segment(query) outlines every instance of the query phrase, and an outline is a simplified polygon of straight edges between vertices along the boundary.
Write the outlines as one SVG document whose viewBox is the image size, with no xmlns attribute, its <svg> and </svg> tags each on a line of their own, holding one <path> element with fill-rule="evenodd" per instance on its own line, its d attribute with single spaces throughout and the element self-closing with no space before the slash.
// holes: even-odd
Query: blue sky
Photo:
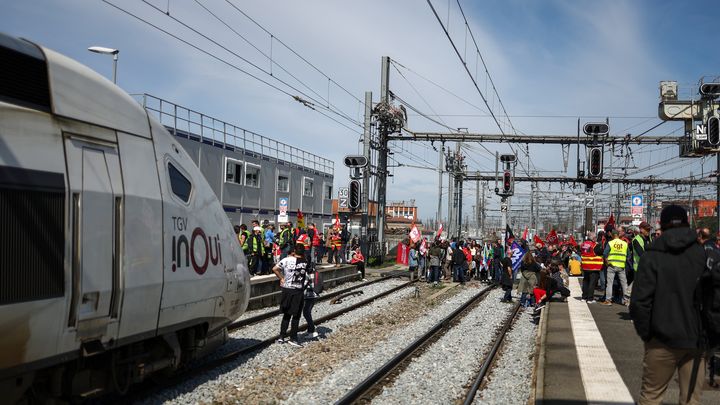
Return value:
<svg viewBox="0 0 720 405">
<path fill-rule="evenodd" d="M 657 119 L 658 81 L 677 80 L 685 97 L 694 94 L 700 76 L 720 74 L 720 54 L 717 50 L 717 2 L 708 1 L 582 1 L 492 0 L 461 2 L 496 87 L 516 129 L 528 134 L 575 134 L 578 117 L 610 116 L 612 134 L 639 133 L 661 122 Z M 98 45 L 121 49 L 117 81 L 129 93 L 147 92 L 329 158 L 336 161 L 336 188 L 347 181 L 340 157 L 358 152 L 358 134 L 295 102 L 291 98 L 143 24 L 99 0 L 4 1 L 0 22 L 2 32 L 27 38 L 65 54 L 110 77 L 111 58 L 87 52 L 87 46 Z M 381 1 L 232 1 L 238 7 L 361 100 L 366 90 L 379 94 L 380 57 L 387 55 L 413 71 L 391 70 L 391 90 L 425 113 L 437 115 L 448 127 L 498 133 L 476 92 L 425 0 Z M 171 15 L 226 44 L 227 48 L 264 69 L 269 69 L 269 61 L 192 1 L 147 0 L 164 11 L 169 3 Z M 426 169 L 396 168 L 391 179 L 390 200 L 417 199 L 421 218 L 434 217 L 437 205 L 437 173 Z M 657 174 L 667 178 L 706 173 L 716 165 L 711 160 L 676 160 L 646 172 L 641 167 L 669 159 L 678 152 L 672 148 L 637 148 L 633 156 L 636 166 L 629 178 Z M 273 83 L 270 77 L 188 31 L 142 1 L 111 1 Z M 265 53 L 270 53 L 270 38 L 223 0 L 210 0 L 201 2 Z M 324 98 L 328 94 L 327 80 L 274 41 L 272 57 Z M 456 42 L 474 67 L 473 48 L 465 45 L 465 30 L 454 2 L 432 1 Z M 397 161 L 419 166 L 435 166 L 438 154 L 426 145 L 395 145 Z M 549 173 L 563 171 L 560 147 L 530 146 L 533 169 Z M 356 120 L 362 120 L 359 102 L 331 85 L 330 102 Z M 471 171 L 495 168 L 490 153 L 475 144 L 466 150 Z M 409 126 L 415 130 L 444 130 L 438 125 L 412 114 Z M 666 123 L 650 134 L 678 133 L 676 123 Z M 529 185 L 518 185 L 517 203 L 521 205 Z M 509 152 L 507 145 L 487 144 L 489 151 Z M 453 92 L 458 98 L 438 89 L 422 78 L 427 78 Z M 474 184 L 465 187 L 466 199 L 475 198 Z M 575 176 L 573 149 L 567 175 Z M 478 79 L 483 91 L 486 78 L 480 69 Z M 541 189 L 560 192 L 560 187 L 551 185 Z M 496 208 L 498 199 L 494 197 L 487 202 Z M 614 165 L 625 164 L 625 158 L 618 157 Z M 284 77 L 276 65 L 274 75 Z M 463 212 L 471 212 L 469 201 Z"/>
</svg>

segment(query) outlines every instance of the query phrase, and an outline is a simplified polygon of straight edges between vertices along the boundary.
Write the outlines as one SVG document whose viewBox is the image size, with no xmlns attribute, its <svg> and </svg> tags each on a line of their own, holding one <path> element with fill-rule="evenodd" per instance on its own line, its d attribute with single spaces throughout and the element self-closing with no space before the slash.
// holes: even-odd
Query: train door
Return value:
<svg viewBox="0 0 720 405">
<path fill-rule="evenodd" d="M 72 290 L 68 326 L 77 328 L 77 337 L 82 340 L 101 338 L 116 333 L 107 331 L 111 319 L 117 319 L 119 311 L 121 254 L 123 202 L 123 191 L 117 146 L 112 144 L 100 143 L 70 137 L 66 138 L 66 155 L 70 190 L 70 199 L 72 246 Z"/>
</svg>

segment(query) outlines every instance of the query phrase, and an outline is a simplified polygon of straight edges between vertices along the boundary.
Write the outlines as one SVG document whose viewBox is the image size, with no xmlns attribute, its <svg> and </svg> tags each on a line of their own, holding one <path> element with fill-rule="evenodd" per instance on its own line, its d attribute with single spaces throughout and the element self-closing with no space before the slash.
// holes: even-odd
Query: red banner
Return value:
<svg viewBox="0 0 720 405">
<path fill-rule="evenodd" d="M 408 265 L 409 255 L 409 246 L 405 245 L 404 243 L 400 242 L 398 245 L 397 251 L 396 262 L 397 264 Z"/>
</svg>

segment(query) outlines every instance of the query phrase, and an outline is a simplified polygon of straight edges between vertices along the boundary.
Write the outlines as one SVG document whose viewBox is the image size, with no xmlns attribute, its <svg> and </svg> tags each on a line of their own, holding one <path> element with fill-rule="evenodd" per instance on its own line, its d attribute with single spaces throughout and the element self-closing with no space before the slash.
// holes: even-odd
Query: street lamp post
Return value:
<svg viewBox="0 0 720 405">
<path fill-rule="evenodd" d="M 97 46 L 93 46 L 88 48 L 89 51 L 96 53 L 109 55 L 113 55 L 113 74 L 112 79 L 114 84 L 117 84 L 117 65 L 119 49 L 115 49 Z"/>
</svg>

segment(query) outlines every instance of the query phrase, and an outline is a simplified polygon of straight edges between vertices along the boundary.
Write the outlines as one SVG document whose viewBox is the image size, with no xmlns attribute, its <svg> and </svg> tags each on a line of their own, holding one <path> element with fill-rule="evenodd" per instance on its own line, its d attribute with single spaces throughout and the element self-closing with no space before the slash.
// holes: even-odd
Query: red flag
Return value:
<svg viewBox="0 0 720 405">
<path fill-rule="evenodd" d="M 611 214 L 604 228 L 607 233 L 610 229 L 615 227 L 615 221 L 614 214 L 611 213 Z"/>
<path fill-rule="evenodd" d="M 336 221 L 334 227 L 337 231 L 338 230 L 341 228 L 340 218 L 339 220 L 339 215 L 340 214 L 336 213 Z"/>
<path fill-rule="evenodd" d="M 528 235 L 528 229 L 527 226 L 523 233 L 521 239 L 527 241 Z"/>
<path fill-rule="evenodd" d="M 569 239 L 568 244 L 573 245 L 571 246 L 577 247 L 578 245 L 573 236 L 571 235 Z"/>
<path fill-rule="evenodd" d="M 416 243 L 421 239 L 421 235 L 417 227 L 413 222 L 409 235 L 410 239 L 414 242 Z"/>
<path fill-rule="evenodd" d="M 439 239 L 443 230 L 443 225 L 441 222 L 440 225 L 436 235 L 436 240 L 438 237 Z"/>
<path fill-rule="evenodd" d="M 549 244 L 554 245 L 558 243 L 558 237 L 556 232 L 553 228 L 549 234 L 548 234 L 546 238 L 546 242 Z"/>
<path fill-rule="evenodd" d="M 545 243 L 536 235 L 535 234 L 533 240 L 535 244 L 540 244 L 541 246 L 545 246 Z"/>
</svg>

